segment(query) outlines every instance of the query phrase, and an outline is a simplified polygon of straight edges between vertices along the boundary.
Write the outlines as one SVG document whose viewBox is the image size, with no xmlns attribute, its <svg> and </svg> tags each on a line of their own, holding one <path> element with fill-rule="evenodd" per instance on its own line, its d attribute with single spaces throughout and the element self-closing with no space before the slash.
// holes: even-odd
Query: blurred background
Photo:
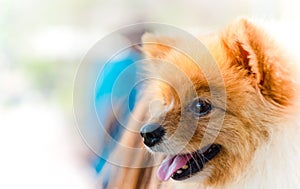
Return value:
<svg viewBox="0 0 300 189">
<path fill-rule="evenodd" d="M 94 188 L 97 181 L 96 171 L 89 163 L 88 159 L 89 150 L 82 141 L 75 126 L 72 104 L 73 83 L 77 69 L 81 60 L 91 46 L 104 36 L 116 29 L 129 24 L 146 21 L 170 24 L 195 33 L 209 32 L 220 28 L 239 16 L 248 16 L 260 19 L 295 23 L 299 25 L 300 11 L 300 3 L 296 0 L 226 0 L 222 1 L 212 0 L 171 1 L 129 0 L 120 1 L 114 0 L 109 1 L 63 0 L 23 0 L 0 0 L 0 179 L 0 188 L 62 188 L 83 189 Z"/>
</svg>

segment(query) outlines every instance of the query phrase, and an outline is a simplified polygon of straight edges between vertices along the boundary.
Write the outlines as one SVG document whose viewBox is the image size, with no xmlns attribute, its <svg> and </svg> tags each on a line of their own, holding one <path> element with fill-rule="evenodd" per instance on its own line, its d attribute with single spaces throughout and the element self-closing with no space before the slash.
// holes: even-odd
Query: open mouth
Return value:
<svg viewBox="0 0 300 189">
<path fill-rule="evenodd" d="M 196 173 L 202 170 L 205 164 L 206 163 L 214 158 L 221 150 L 222 145 L 216 144 L 211 144 L 205 151 L 199 150 L 190 154 L 181 154 L 173 156 L 169 156 L 163 161 L 158 170 L 157 174 L 159 179 L 163 181 L 165 181 L 171 178 L 175 180 L 183 180 L 189 178 Z"/>
</svg>

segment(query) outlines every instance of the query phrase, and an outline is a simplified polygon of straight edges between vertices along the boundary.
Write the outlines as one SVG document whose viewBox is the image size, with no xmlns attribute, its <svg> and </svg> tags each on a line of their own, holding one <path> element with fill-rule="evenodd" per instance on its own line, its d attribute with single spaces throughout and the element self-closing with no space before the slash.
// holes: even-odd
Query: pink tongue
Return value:
<svg viewBox="0 0 300 189">
<path fill-rule="evenodd" d="M 169 156 L 163 161 L 158 170 L 157 174 L 159 179 L 163 181 L 165 181 L 169 179 L 177 170 L 183 166 L 191 159 L 191 155 L 187 154 L 189 155 L 183 155 Z"/>
</svg>

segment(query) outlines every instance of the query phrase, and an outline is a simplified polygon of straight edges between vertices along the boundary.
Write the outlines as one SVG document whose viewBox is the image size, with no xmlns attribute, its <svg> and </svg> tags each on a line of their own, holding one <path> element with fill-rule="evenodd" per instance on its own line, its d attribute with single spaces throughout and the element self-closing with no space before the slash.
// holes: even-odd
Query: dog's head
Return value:
<svg viewBox="0 0 300 189">
<path fill-rule="evenodd" d="M 193 60 L 178 48 L 184 39 L 148 34 L 143 35 L 143 50 L 145 55 L 149 60 L 144 66 L 151 76 L 159 78 L 148 83 L 146 91 L 152 99 L 159 99 L 164 103 L 160 106 L 156 105 L 152 108 L 152 116 L 147 124 L 142 127 L 141 132 L 145 145 L 152 151 L 165 153 L 169 155 L 160 166 L 158 172 L 158 177 L 162 180 L 167 180 L 171 177 L 175 180 L 201 179 L 205 185 L 217 185 L 226 183 L 231 181 L 246 170 L 258 148 L 269 140 L 273 130 L 285 117 L 294 97 L 295 90 L 292 79 L 293 73 L 286 64 L 286 60 L 273 41 L 259 28 L 247 20 L 241 19 L 229 25 L 223 32 L 201 38 L 208 51 L 199 54 L 197 60 Z M 222 115 L 222 124 L 214 121 L 213 116 L 217 117 Z M 223 77 L 220 81 L 219 73 Z M 222 96 L 218 97 L 218 93 L 226 96 Z"/>
</svg>

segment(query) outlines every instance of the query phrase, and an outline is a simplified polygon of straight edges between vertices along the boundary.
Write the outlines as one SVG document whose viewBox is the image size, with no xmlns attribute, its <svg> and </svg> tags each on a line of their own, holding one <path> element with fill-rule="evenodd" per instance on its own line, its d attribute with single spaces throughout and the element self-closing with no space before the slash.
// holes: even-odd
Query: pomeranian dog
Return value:
<svg viewBox="0 0 300 189">
<path fill-rule="evenodd" d="M 290 57 L 276 43 L 265 31 L 247 19 L 241 18 L 232 23 L 223 31 L 214 35 L 208 35 L 199 39 L 207 49 L 199 53 L 195 51 L 192 44 L 186 44 L 184 39 L 147 33 L 142 37 L 143 45 L 142 49 L 148 61 L 144 66 L 149 75 L 157 79 L 147 82 L 146 91 L 150 99 L 160 99 L 163 103 L 152 108 L 151 118 L 147 122 L 140 130 L 145 146 L 149 151 L 163 153 L 168 155 L 158 168 L 157 173 L 159 180 L 164 181 L 172 180 L 174 186 L 180 186 L 188 188 L 228 188 L 232 189 L 257 188 L 269 189 L 280 188 L 300 188 L 300 127 L 297 120 L 299 114 L 298 103 L 298 78 L 296 65 Z M 189 58 L 188 53 L 194 54 L 196 58 Z M 181 45 L 188 48 L 180 50 Z"/>
</svg>

